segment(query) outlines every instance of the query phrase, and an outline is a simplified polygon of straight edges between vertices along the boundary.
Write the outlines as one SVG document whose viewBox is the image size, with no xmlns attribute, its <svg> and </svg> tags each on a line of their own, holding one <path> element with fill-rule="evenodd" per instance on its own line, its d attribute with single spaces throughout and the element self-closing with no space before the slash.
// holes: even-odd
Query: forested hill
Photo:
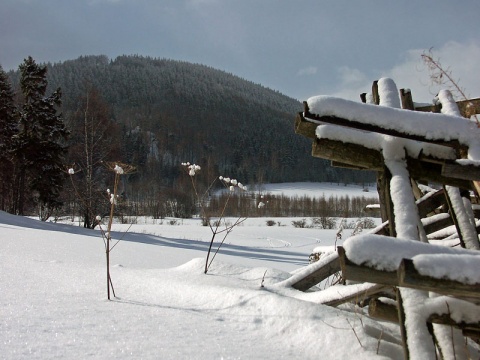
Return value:
<svg viewBox="0 0 480 360">
<path fill-rule="evenodd" d="M 103 56 L 84 56 L 77 59 L 48 65 L 47 77 L 50 91 L 61 86 L 63 103 L 62 110 L 66 122 L 74 131 L 73 140 L 83 128 L 78 126 L 87 107 L 85 99 L 95 93 L 97 101 L 104 105 L 118 132 L 110 131 L 118 146 L 115 153 L 123 161 L 138 166 L 137 179 L 159 181 L 164 185 L 172 185 L 180 175 L 179 166 L 181 162 L 190 161 L 207 167 L 214 173 L 237 178 L 244 183 L 267 182 L 316 181 L 353 181 L 352 172 L 333 168 L 325 161 L 311 157 L 311 142 L 294 133 L 293 125 L 295 114 L 303 108 L 300 102 L 267 88 L 225 72 L 201 65 L 165 59 L 156 59 L 138 56 L 121 56 L 113 60 Z M 14 83 L 18 83 L 18 74 L 11 73 Z M 94 102 L 90 101 L 89 111 L 93 111 Z"/>
</svg>

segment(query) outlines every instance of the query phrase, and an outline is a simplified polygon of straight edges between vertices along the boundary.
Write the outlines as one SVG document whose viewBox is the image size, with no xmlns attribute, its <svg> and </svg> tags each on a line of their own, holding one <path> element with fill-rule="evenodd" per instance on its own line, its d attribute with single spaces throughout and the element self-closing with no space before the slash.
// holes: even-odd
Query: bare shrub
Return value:
<svg viewBox="0 0 480 360">
<path fill-rule="evenodd" d="M 292 225 L 296 228 L 305 228 L 307 224 L 307 223 L 306 219 L 302 219 L 300 220 L 296 220 L 292 221 Z"/>
</svg>

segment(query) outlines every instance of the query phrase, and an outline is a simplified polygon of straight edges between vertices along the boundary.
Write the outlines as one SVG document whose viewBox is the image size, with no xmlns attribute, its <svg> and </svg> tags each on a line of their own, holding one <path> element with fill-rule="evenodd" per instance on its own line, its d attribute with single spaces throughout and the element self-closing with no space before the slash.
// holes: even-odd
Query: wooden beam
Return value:
<svg viewBox="0 0 480 360">
<path fill-rule="evenodd" d="M 331 115 L 327 116 L 320 116 L 306 111 L 303 116 L 307 120 L 311 120 L 328 124 L 331 124 L 364 131 L 374 132 L 386 135 L 417 141 L 435 144 L 454 148 L 455 149 L 462 149 L 465 147 L 460 144 L 458 140 L 445 141 L 437 140 L 433 140 L 421 135 L 408 134 L 398 130 L 384 128 L 378 125 L 351 120 Z"/>
<path fill-rule="evenodd" d="M 409 348 L 408 350 L 407 332 L 405 324 L 406 316 L 403 305 L 403 301 L 400 290 L 399 288 L 396 288 L 397 307 L 398 315 L 398 321 L 399 323 L 402 340 L 402 346 L 404 350 L 404 359 L 408 360 L 410 357 Z"/>
<path fill-rule="evenodd" d="M 453 176 L 458 179 L 468 180 L 472 181 L 476 181 L 480 180 L 480 166 L 471 165 L 465 164 L 461 164 L 454 162 L 445 162 L 442 167 L 442 173 L 441 171 L 442 176 L 448 177 Z"/>
<path fill-rule="evenodd" d="M 343 163 L 344 164 L 358 167 L 363 169 L 380 171 L 383 170 L 384 164 L 383 157 L 379 151 L 367 148 L 361 145 L 346 143 L 337 140 L 321 139 L 315 139 L 312 146 L 312 154 L 314 157 L 318 157 L 329 160 Z"/>
<path fill-rule="evenodd" d="M 417 200 L 417 205 L 419 213 L 420 218 L 424 218 L 430 213 L 434 212 L 438 208 L 443 205 L 446 205 L 445 193 L 443 188 L 435 192 L 435 194 L 426 196 L 418 201 Z"/>
<path fill-rule="evenodd" d="M 306 291 L 315 285 L 316 285 L 330 276 L 340 271 L 340 265 L 339 258 L 335 257 L 325 264 L 320 268 L 316 271 L 308 275 L 302 279 L 295 283 L 290 286 L 300 291 Z"/>
<path fill-rule="evenodd" d="M 384 171 L 384 161 L 381 152 L 361 145 L 323 138 L 319 139 L 315 138 L 312 147 L 312 156 L 362 168 L 366 170 L 379 171 Z M 453 177 L 446 177 L 441 174 L 442 167 L 441 163 L 427 161 L 424 156 L 423 160 L 407 158 L 408 169 L 412 178 L 416 180 L 431 182 L 448 184 L 448 185 L 470 189 L 472 188 L 471 182 Z"/>
<path fill-rule="evenodd" d="M 430 234 L 450 226 L 454 225 L 452 218 L 449 215 L 448 217 L 442 218 L 436 221 L 430 223 L 426 225 L 424 225 L 424 229 L 426 234 Z"/>
<path fill-rule="evenodd" d="M 347 296 L 340 296 L 336 299 L 331 300 L 323 303 L 322 304 L 335 307 L 348 302 L 362 303 L 366 299 L 370 298 L 371 296 L 379 293 L 386 290 L 388 288 L 382 285 L 376 284 L 372 284 L 368 289 L 363 289 L 353 293 L 351 293 Z"/>
<path fill-rule="evenodd" d="M 332 167 L 349 169 L 356 170 L 368 170 L 366 171 L 370 170 L 363 167 L 355 165 L 349 164 L 342 162 L 335 161 L 331 161 L 331 163 L 330 163 Z"/>
<path fill-rule="evenodd" d="M 470 118 L 474 114 L 480 114 L 480 98 L 473 99 L 457 101 L 456 103 L 462 115 L 462 116 Z M 432 112 L 437 113 L 441 112 L 441 105 L 431 105 L 414 107 L 416 111 L 427 112 Z"/>
<path fill-rule="evenodd" d="M 343 278 L 347 280 L 366 282 L 369 282 L 378 284 L 395 286 L 398 285 L 398 281 L 397 272 L 395 271 L 390 272 L 386 271 L 380 271 L 370 267 L 363 265 L 357 265 L 350 261 L 347 257 L 345 251 L 343 247 L 338 247 L 337 251 L 339 255 L 340 265 L 342 273 Z"/>
<path fill-rule="evenodd" d="M 298 113 L 295 119 L 295 123 L 294 127 L 295 129 L 295 133 L 306 137 L 311 139 L 315 139 L 317 138 L 315 133 L 318 125 L 318 123 L 313 123 L 305 119 L 302 113 Z"/>
<path fill-rule="evenodd" d="M 458 322 L 452 319 L 449 314 L 438 314 L 434 313 L 429 316 L 427 320 L 429 322 L 437 324 L 452 326 L 459 329 L 469 331 L 480 332 L 480 322 Z"/>
<path fill-rule="evenodd" d="M 398 269 L 398 286 L 412 288 L 420 290 L 429 291 L 441 294 L 470 299 L 480 299 L 480 284 L 465 284 L 457 281 L 433 278 L 431 277 L 419 274 L 414 265 L 413 260 L 409 259 L 403 259 Z"/>
<path fill-rule="evenodd" d="M 461 247 L 464 248 L 466 247 L 463 238 L 463 234 L 461 226 L 461 224 L 458 220 L 456 212 L 454 206 L 453 202 L 451 200 L 445 185 L 443 187 L 445 196 L 451 217 L 456 229 L 457 233 L 460 243 Z"/>
<path fill-rule="evenodd" d="M 472 189 L 472 185 L 470 181 L 465 180 L 454 177 L 447 177 L 442 175 L 442 166 L 441 164 L 423 160 L 407 158 L 407 165 L 411 178 L 412 178 L 418 181 L 424 181 L 436 183 L 444 184 L 461 188 L 468 189 Z"/>
</svg>

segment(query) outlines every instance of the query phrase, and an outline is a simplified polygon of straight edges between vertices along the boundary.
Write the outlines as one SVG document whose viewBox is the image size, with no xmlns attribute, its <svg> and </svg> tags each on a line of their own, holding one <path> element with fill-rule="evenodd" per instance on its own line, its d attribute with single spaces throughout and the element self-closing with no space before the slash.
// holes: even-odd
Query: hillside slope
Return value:
<svg viewBox="0 0 480 360">
<path fill-rule="evenodd" d="M 111 60 L 103 56 L 84 56 L 77 59 L 49 65 L 48 78 L 50 88 L 62 87 L 63 96 L 63 112 L 68 124 L 76 121 L 73 114 L 82 110 L 81 100 L 93 89 L 97 90 L 109 107 L 111 116 L 122 132 L 123 144 L 120 153 L 123 161 L 136 165 L 143 180 L 162 174 L 164 183 L 173 184 L 178 176 L 178 165 L 183 161 L 197 162 L 211 169 L 211 173 L 220 173 L 239 178 L 245 183 L 299 181 L 334 181 L 353 182 L 352 172 L 330 167 L 327 161 L 311 158 L 310 142 L 294 133 L 293 122 L 296 113 L 302 109 L 300 102 L 267 88 L 225 72 L 201 65 L 166 59 L 156 59 L 138 56 L 121 56 Z M 18 85 L 18 74 L 10 74 L 14 80 Z"/>
</svg>

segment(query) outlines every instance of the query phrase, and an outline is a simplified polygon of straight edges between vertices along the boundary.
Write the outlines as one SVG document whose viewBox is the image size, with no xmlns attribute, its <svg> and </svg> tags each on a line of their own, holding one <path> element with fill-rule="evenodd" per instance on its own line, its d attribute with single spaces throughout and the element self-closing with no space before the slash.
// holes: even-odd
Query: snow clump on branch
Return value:
<svg viewBox="0 0 480 360">
<path fill-rule="evenodd" d="M 114 170 L 116 173 L 120 175 L 124 174 L 124 172 L 123 168 L 117 165 L 115 165 Z"/>
<path fill-rule="evenodd" d="M 219 176 L 219 180 L 221 180 L 224 184 L 226 186 L 230 185 L 229 186 L 230 191 L 234 191 L 236 186 L 242 190 L 246 191 L 247 189 L 246 185 L 245 187 L 241 182 L 239 182 L 235 179 L 231 179 L 228 177 Z"/>
<path fill-rule="evenodd" d="M 201 170 L 201 168 L 200 166 L 195 164 L 190 164 L 189 162 L 185 162 L 181 164 L 181 165 L 186 167 L 188 170 L 188 174 L 193 177 L 194 176 L 195 176 L 197 172 Z"/>
</svg>

